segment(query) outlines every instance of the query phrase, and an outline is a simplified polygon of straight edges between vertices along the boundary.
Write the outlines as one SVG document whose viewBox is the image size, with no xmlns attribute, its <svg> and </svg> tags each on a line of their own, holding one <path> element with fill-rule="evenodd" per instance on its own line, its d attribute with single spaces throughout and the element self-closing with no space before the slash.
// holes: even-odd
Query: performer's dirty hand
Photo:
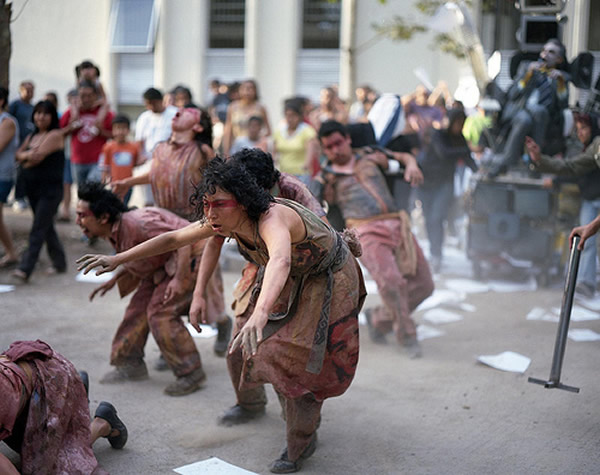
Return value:
<svg viewBox="0 0 600 475">
<path fill-rule="evenodd" d="M 115 278 L 111 278 L 109 281 L 99 286 L 95 289 L 92 292 L 89 297 L 90 303 L 94 298 L 99 292 L 101 297 L 105 295 L 105 293 L 112 289 L 118 280 Z"/>
<path fill-rule="evenodd" d="M 203 297 L 194 295 L 190 308 L 189 313 L 189 317 L 190 323 L 196 331 L 200 332 L 202 331 L 199 322 L 207 323 L 206 318 L 206 299 Z"/>
<path fill-rule="evenodd" d="M 236 349 L 241 347 L 245 354 L 254 356 L 257 352 L 258 346 L 262 341 L 262 332 L 268 320 L 268 314 L 255 311 L 233 340 L 230 350 L 230 354 L 234 352 Z"/>
<path fill-rule="evenodd" d="M 76 263 L 78 264 L 77 270 L 80 271 L 82 270 L 85 275 L 93 269 L 98 268 L 95 275 L 100 275 L 106 272 L 109 272 L 115 269 L 118 265 L 116 257 L 98 254 L 87 254 L 77 259 Z"/>
<path fill-rule="evenodd" d="M 122 199 L 129 190 L 132 187 L 130 187 L 125 179 L 121 180 L 118 180 L 111 182 L 111 191 L 115 194 L 120 198 Z"/>
<path fill-rule="evenodd" d="M 165 291 L 163 300 L 165 304 L 175 301 L 179 298 L 184 295 L 187 289 L 186 282 L 176 278 L 172 278 Z"/>
</svg>

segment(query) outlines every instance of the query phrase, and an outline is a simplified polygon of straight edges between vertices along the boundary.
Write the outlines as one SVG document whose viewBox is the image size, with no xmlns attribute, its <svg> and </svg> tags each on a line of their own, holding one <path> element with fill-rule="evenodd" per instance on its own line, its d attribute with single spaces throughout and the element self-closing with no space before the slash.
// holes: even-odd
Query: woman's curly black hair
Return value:
<svg viewBox="0 0 600 475">
<path fill-rule="evenodd" d="M 252 221 L 257 222 L 262 214 L 266 212 L 274 201 L 269 192 L 260 186 L 252 175 L 240 161 L 227 161 L 220 157 L 214 157 L 203 171 L 203 178 L 196 188 L 189 201 L 195 209 L 195 217 L 200 220 L 205 220 L 203 201 L 205 196 L 214 194 L 217 187 L 233 195 L 238 203 L 244 207 L 248 216 Z"/>
<path fill-rule="evenodd" d="M 228 161 L 239 161 L 256 180 L 259 185 L 267 190 L 271 190 L 280 178 L 280 172 L 275 168 L 271 154 L 265 152 L 257 148 L 245 148 L 228 157 Z"/>
<path fill-rule="evenodd" d="M 130 209 L 113 193 L 102 184 L 98 182 L 90 182 L 89 181 L 81 184 L 78 188 L 78 199 L 85 201 L 89 204 L 89 208 L 97 219 L 101 218 L 104 214 L 108 215 L 108 222 L 113 223 L 118 220 L 122 213 L 126 212 Z"/>
</svg>

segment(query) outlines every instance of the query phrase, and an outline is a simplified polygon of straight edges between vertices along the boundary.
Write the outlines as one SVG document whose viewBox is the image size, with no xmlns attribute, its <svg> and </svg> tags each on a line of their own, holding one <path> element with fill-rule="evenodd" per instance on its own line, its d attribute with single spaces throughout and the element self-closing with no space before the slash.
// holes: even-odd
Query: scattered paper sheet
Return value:
<svg viewBox="0 0 600 475">
<path fill-rule="evenodd" d="M 527 357 L 511 351 L 506 351 L 496 355 L 485 355 L 479 356 L 477 360 L 482 363 L 491 367 L 504 371 L 511 372 L 524 373 L 528 367 L 531 361 L 531 359 Z"/>
<path fill-rule="evenodd" d="M 14 285 L 10 285 L 0 284 L 0 293 L 2 293 L 11 292 L 15 290 L 15 286 Z"/>
<path fill-rule="evenodd" d="M 526 319 L 529 320 L 546 321 L 555 322 L 559 322 L 559 316 L 549 312 L 542 308 L 538 307 L 535 307 L 527 314 Z"/>
<path fill-rule="evenodd" d="M 416 330 L 417 332 L 417 337 L 418 341 L 420 341 L 431 338 L 435 338 L 441 336 L 445 334 L 444 332 L 436 328 L 422 324 L 417 326 Z"/>
<path fill-rule="evenodd" d="M 423 315 L 423 319 L 431 323 L 437 324 L 441 324 L 454 322 L 462 320 L 463 318 L 461 315 L 441 308 L 434 308 L 429 310 Z"/>
<path fill-rule="evenodd" d="M 491 291 L 502 293 L 524 291 L 533 291 L 537 290 L 537 283 L 534 277 L 532 276 L 525 282 L 518 283 L 520 282 L 501 281 L 497 280 L 489 281 L 489 287 Z"/>
<path fill-rule="evenodd" d="M 104 283 L 110 280 L 114 276 L 114 272 L 109 272 L 102 274 L 98 276 L 95 275 L 96 270 L 92 270 L 88 274 L 84 274 L 82 270 L 76 276 L 75 280 L 79 282 L 91 283 L 100 284 Z"/>
<path fill-rule="evenodd" d="M 597 311 L 600 311 L 600 296 L 589 299 L 581 297 L 580 295 L 576 293 L 575 296 L 581 304 L 582 304 L 589 309 Z"/>
<path fill-rule="evenodd" d="M 490 290 L 490 286 L 488 284 L 473 280 L 469 279 L 449 279 L 445 281 L 445 285 L 448 289 L 453 290 L 458 292 L 473 293 L 481 293 L 486 292 Z"/>
<path fill-rule="evenodd" d="M 573 305 L 571 312 L 570 321 L 576 322 L 596 320 L 600 319 L 600 316 L 597 312 L 590 310 L 578 305 Z M 552 310 L 556 315 L 560 316 L 560 308 L 555 306 Z"/>
<path fill-rule="evenodd" d="M 437 307 L 443 304 L 457 304 L 465 300 L 466 294 L 446 289 L 436 289 L 431 296 L 424 300 L 416 309 L 421 311 Z"/>
<path fill-rule="evenodd" d="M 589 329 L 573 329 L 568 331 L 568 337 L 572 340 L 577 342 L 590 341 L 600 341 L 600 334 L 597 333 Z"/>
<path fill-rule="evenodd" d="M 475 305 L 467 303 L 460 303 L 458 306 L 461 310 L 472 313 L 476 311 L 476 309 Z"/>
<path fill-rule="evenodd" d="M 189 322 L 185 322 L 185 325 L 192 337 L 197 338 L 210 338 L 215 336 L 218 334 L 218 330 L 209 325 L 201 324 L 200 327 L 202 331 L 199 334 Z"/>
<path fill-rule="evenodd" d="M 173 469 L 173 471 L 182 475 L 259 475 L 255 472 L 249 471 L 228 463 L 216 457 L 212 457 L 207 460 L 201 461 Z"/>
</svg>

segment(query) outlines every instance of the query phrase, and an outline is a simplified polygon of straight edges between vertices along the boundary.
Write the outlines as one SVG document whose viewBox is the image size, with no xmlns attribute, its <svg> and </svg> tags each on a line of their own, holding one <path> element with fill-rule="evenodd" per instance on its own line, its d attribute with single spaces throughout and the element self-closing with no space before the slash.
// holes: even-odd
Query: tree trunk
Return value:
<svg viewBox="0 0 600 475">
<path fill-rule="evenodd" d="M 9 86 L 9 65 L 11 54 L 11 41 L 10 24 L 12 9 L 12 4 L 10 3 L 6 4 L 6 0 L 0 0 L 0 86 L 8 88 Z"/>
</svg>

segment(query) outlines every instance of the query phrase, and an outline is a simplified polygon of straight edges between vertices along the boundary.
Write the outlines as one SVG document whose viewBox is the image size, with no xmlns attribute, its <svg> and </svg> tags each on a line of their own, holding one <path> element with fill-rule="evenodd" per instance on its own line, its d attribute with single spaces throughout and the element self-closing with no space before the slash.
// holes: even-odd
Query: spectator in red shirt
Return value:
<svg viewBox="0 0 600 475">
<path fill-rule="evenodd" d="M 100 175 L 98 171 L 98 162 L 101 151 L 108 138 L 112 136 L 111 130 L 114 114 L 109 111 L 103 120 L 98 119 L 101 107 L 97 104 L 97 88 L 92 82 L 84 80 L 80 82 L 78 87 L 79 111 L 78 117 L 70 107 L 61 118 L 60 123 L 66 134 L 72 134 L 71 145 L 71 162 L 76 183 L 80 184 L 86 181 L 100 181 Z"/>
</svg>

